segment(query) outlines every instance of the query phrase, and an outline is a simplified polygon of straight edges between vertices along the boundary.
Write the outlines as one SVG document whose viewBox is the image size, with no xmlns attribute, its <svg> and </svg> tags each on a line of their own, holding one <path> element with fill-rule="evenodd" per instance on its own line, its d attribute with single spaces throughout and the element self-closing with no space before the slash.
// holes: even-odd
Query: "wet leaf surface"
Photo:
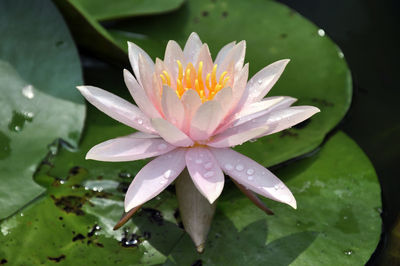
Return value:
<svg viewBox="0 0 400 266">
<path fill-rule="evenodd" d="M 0 99 L 0 170 L 0 220 L 10 215 L 42 193 L 44 189 L 33 182 L 32 177 L 38 164 L 48 152 L 48 145 L 57 139 L 62 138 L 71 145 L 77 145 L 83 125 L 85 109 L 82 97 L 76 91 L 74 86 L 83 83 L 78 54 L 67 28 L 61 16 L 50 1 L 1 1 L 0 6 L 0 34 L 2 38 L 0 45 L 0 90 L 2 95 Z"/>
</svg>

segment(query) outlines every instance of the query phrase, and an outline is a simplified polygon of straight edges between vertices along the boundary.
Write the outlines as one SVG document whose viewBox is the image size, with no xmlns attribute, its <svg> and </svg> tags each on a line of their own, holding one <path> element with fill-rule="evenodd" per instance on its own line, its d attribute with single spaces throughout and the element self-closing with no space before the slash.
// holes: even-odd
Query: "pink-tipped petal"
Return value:
<svg viewBox="0 0 400 266">
<path fill-rule="evenodd" d="M 162 107 L 164 115 L 166 119 L 177 127 L 181 129 L 183 125 L 185 113 L 184 107 L 178 96 L 175 91 L 170 88 L 169 86 L 165 85 L 163 86 L 162 103 Z"/>
<path fill-rule="evenodd" d="M 155 131 L 151 125 L 149 119 L 145 115 L 138 107 L 119 97 L 102 89 L 96 87 L 90 86 L 78 86 L 77 88 L 86 99 L 88 101 L 97 108 L 112 118 L 124 124 L 143 132 L 150 133 L 155 133 Z"/>
<path fill-rule="evenodd" d="M 197 147 L 188 149 L 186 156 L 186 164 L 190 175 L 196 187 L 200 192 L 211 204 L 218 198 L 221 193 L 223 189 L 224 183 L 224 175 L 222 171 L 211 152 L 206 148 Z"/>
<path fill-rule="evenodd" d="M 236 110 L 240 110 L 241 106 L 240 104 L 241 100 L 242 99 L 246 89 L 247 80 L 248 80 L 249 69 L 249 65 L 247 62 L 241 70 L 238 75 L 235 76 L 235 81 L 232 88 L 233 90 L 233 95 L 234 97 L 232 103 L 232 107 Z"/>
<path fill-rule="evenodd" d="M 140 76 L 141 84 L 145 91 L 147 96 L 154 105 L 157 103 L 157 98 L 158 98 L 154 90 L 153 81 L 154 76 L 154 72 L 151 68 L 149 63 L 148 62 L 142 54 L 139 54 L 138 65 L 140 73 Z"/>
<path fill-rule="evenodd" d="M 137 134 L 130 135 L 109 140 L 96 145 L 90 149 L 85 158 L 100 161 L 118 162 L 123 161 L 131 161 L 148 158 L 160 155 L 169 152 L 177 147 L 171 145 L 160 138 L 138 138 Z"/>
<path fill-rule="evenodd" d="M 296 209 L 297 208 L 296 201 L 293 195 L 283 182 L 268 170 L 256 162 L 245 156 L 230 149 L 215 149 L 210 149 L 224 172 L 240 184 L 253 191 L 268 198 L 287 204 Z"/>
<path fill-rule="evenodd" d="M 182 95 L 181 100 L 185 110 L 184 129 L 185 132 L 188 132 L 190 128 L 190 124 L 193 117 L 197 110 L 200 106 L 202 103 L 198 93 L 194 90 L 193 89 L 189 89 Z"/>
<path fill-rule="evenodd" d="M 177 149 L 166 154 L 157 157 L 141 169 L 130 185 L 126 194 L 124 203 L 125 209 L 125 213 L 155 197 L 174 181 L 178 175 L 182 172 L 185 167 L 185 150 Z"/>
<path fill-rule="evenodd" d="M 169 143 L 175 146 L 186 147 L 190 146 L 194 144 L 192 140 L 184 133 L 179 129 L 168 121 L 161 118 L 152 118 L 151 122 L 154 128 L 163 139 Z"/>
<path fill-rule="evenodd" d="M 128 70 L 124 69 L 124 71 L 123 71 L 125 83 L 127 87 L 135 102 L 139 107 L 149 118 L 160 117 L 160 114 L 154 106 L 153 104 L 149 104 L 149 99 L 146 94 L 144 90 L 133 76 Z"/>
<path fill-rule="evenodd" d="M 192 139 L 197 140 L 205 140 L 209 138 L 221 122 L 223 118 L 222 113 L 222 109 L 219 103 L 214 101 L 207 101 L 200 106 L 194 116 L 191 123 L 190 130 L 190 135 Z"/>
<path fill-rule="evenodd" d="M 220 134 L 215 136 L 211 142 L 207 143 L 208 146 L 219 148 L 232 147 L 243 144 L 243 143 L 255 138 L 263 134 L 268 130 L 268 126 L 262 126 L 264 127 L 259 127 L 250 129 L 250 130 L 234 132 L 230 132 L 230 134 Z"/>
<path fill-rule="evenodd" d="M 254 102 L 258 101 L 265 97 L 266 95 L 277 81 L 283 72 L 286 66 L 290 60 L 284 59 L 285 60 L 280 60 L 269 65 L 264 68 L 254 75 L 249 81 L 247 85 L 246 92 L 247 93 L 246 98 L 245 105 Z"/>
<path fill-rule="evenodd" d="M 220 65 L 224 59 L 231 49 L 235 46 L 236 42 L 234 41 L 232 42 L 227 44 L 223 47 L 221 49 L 218 53 L 214 62 L 215 64 Z"/>
<path fill-rule="evenodd" d="M 178 76 L 178 67 L 177 60 L 178 60 L 182 63 L 184 63 L 184 55 L 182 50 L 178 43 L 174 41 L 170 40 L 167 45 L 164 58 L 164 63 L 169 72 L 170 75 L 172 80 L 176 80 Z"/>
<path fill-rule="evenodd" d="M 197 33 L 193 32 L 192 32 L 189 37 L 186 43 L 183 51 L 186 62 L 186 63 L 191 62 L 195 62 L 195 60 L 200 49 L 202 45 L 202 43 Z"/>
<path fill-rule="evenodd" d="M 139 84 L 143 85 L 141 80 L 139 66 L 139 54 L 141 54 L 147 62 L 152 72 L 154 69 L 154 64 L 152 60 L 148 54 L 142 49 L 134 43 L 128 42 L 128 46 L 129 60 L 131 64 L 134 73 L 138 80 Z"/>
</svg>

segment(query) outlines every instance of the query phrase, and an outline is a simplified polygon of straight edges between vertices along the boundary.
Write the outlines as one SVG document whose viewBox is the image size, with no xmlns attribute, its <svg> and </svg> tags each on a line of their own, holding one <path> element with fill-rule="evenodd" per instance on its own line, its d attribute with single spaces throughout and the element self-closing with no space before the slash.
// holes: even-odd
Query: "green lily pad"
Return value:
<svg viewBox="0 0 400 266">
<path fill-rule="evenodd" d="M 352 89 L 350 72 L 341 52 L 325 33 L 303 17 L 287 7 L 274 1 L 257 0 L 251 1 L 232 0 L 210 1 L 201 1 L 189 0 L 178 11 L 164 15 L 131 19 L 112 24 L 109 28 L 109 35 L 120 48 L 127 52 L 127 41 L 135 42 L 150 54 L 153 58 L 158 57 L 162 59 L 167 41 L 171 39 L 176 40 L 183 45 L 190 33 L 194 31 L 198 33 L 204 42 L 208 43 L 211 51 L 214 56 L 223 45 L 234 40 L 247 40 L 247 54 L 246 59 L 250 64 L 250 70 L 251 76 L 265 66 L 279 59 L 290 58 L 291 61 L 282 76 L 269 95 L 285 95 L 299 98 L 298 105 L 313 105 L 320 108 L 321 112 L 305 122 L 291 129 L 261 139 L 254 143 L 246 143 L 236 149 L 268 167 L 314 150 L 322 141 L 328 132 L 334 128 L 347 112 L 351 101 Z M 89 45 L 100 55 L 107 56 L 106 50 L 101 42 L 93 42 Z"/>
<path fill-rule="evenodd" d="M 78 0 L 82 5 L 96 20 L 100 21 L 117 19 L 148 15 L 153 15 L 172 11 L 177 9 L 183 4 L 185 0 L 171 0 L 167 1 L 163 0 L 121 0 L 112 2 L 105 0 L 100 1 L 98 0 Z"/>
<path fill-rule="evenodd" d="M 82 77 L 79 59 L 76 49 L 66 26 L 61 16 L 50 1 L 18 1 L 10 0 L 0 2 L 0 34 L 2 38 L 0 45 L 0 90 L 2 94 L 0 98 L 0 151 L 0 219 L 9 216 L 44 192 L 44 189 L 35 183 L 32 178 L 37 166 L 48 152 L 48 145 L 60 137 L 71 145 L 77 145 L 82 129 L 85 112 L 85 108 L 82 98 L 73 87 L 82 83 Z"/>
</svg>

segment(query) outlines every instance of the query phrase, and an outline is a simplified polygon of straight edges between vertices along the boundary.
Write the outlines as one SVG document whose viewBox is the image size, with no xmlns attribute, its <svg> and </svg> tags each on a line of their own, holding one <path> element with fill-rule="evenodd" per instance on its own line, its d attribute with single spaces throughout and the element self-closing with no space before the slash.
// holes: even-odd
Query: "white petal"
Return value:
<svg viewBox="0 0 400 266">
<path fill-rule="evenodd" d="M 202 45 L 202 43 L 198 35 L 194 32 L 192 32 L 189 37 L 186 43 L 183 51 L 186 62 L 186 63 L 190 62 L 194 62 L 200 49 Z"/>
<path fill-rule="evenodd" d="M 217 70 L 217 76 L 221 76 L 222 72 L 229 68 L 229 65 L 233 64 L 233 70 L 235 74 L 240 72 L 244 63 L 245 52 L 246 48 L 246 43 L 245 41 L 241 41 L 233 48 L 227 54 L 224 59 L 219 66 Z"/>
<path fill-rule="evenodd" d="M 184 121 L 185 112 L 184 107 L 178 96 L 174 90 L 173 90 L 169 87 L 165 85 L 163 87 L 162 102 L 162 106 L 164 115 L 166 119 L 177 127 L 181 129 Z"/>
<path fill-rule="evenodd" d="M 215 64 L 220 65 L 224 59 L 231 49 L 235 46 L 236 42 L 235 41 L 230 43 L 229 43 L 222 48 L 221 49 L 218 53 L 214 62 Z"/>
<path fill-rule="evenodd" d="M 265 96 L 270 90 L 277 81 L 283 72 L 286 66 L 290 60 L 286 59 L 284 60 L 280 60 L 269 65 L 264 68 L 254 75 L 248 82 L 246 90 L 248 95 L 246 100 L 244 104 L 247 104 L 258 101 L 265 97 Z"/>
<path fill-rule="evenodd" d="M 224 175 L 222 171 L 214 157 L 208 149 L 204 148 L 197 147 L 188 149 L 186 156 L 186 164 L 190 175 L 196 187 L 204 197 L 206 197 L 211 204 L 218 198 L 221 193 L 223 189 L 224 183 Z"/>
<path fill-rule="evenodd" d="M 103 112 L 112 118 L 124 124 L 141 131 L 149 133 L 154 133 L 155 131 L 151 125 L 149 120 L 138 107 L 119 97 L 102 89 L 96 87 L 90 86 L 78 86 L 77 88 L 86 99 L 88 101 L 101 111 Z"/>
<path fill-rule="evenodd" d="M 124 77 L 125 83 L 127 87 L 135 102 L 139 107 L 149 118 L 160 117 L 160 115 L 156 108 L 151 103 L 144 90 L 143 87 L 141 87 L 133 76 L 128 70 L 124 69 L 123 74 L 124 72 Z"/>
<path fill-rule="evenodd" d="M 293 195 L 283 182 L 268 170 L 256 162 L 245 156 L 230 149 L 210 149 L 224 172 L 239 183 L 249 189 L 259 194 L 274 200 L 287 204 L 296 209 L 296 201 Z"/>
<path fill-rule="evenodd" d="M 232 88 L 228 87 L 226 87 L 222 89 L 214 96 L 213 101 L 214 101 L 218 102 L 220 106 L 221 106 L 223 111 L 223 115 L 221 116 L 225 117 L 231 109 L 231 105 L 233 98 Z"/>
<path fill-rule="evenodd" d="M 154 128 L 163 139 L 171 144 L 175 146 L 187 147 L 192 145 L 194 144 L 193 142 L 188 136 L 175 126 L 169 122 L 161 118 L 152 118 L 151 122 Z"/>
<path fill-rule="evenodd" d="M 129 42 L 128 43 L 128 48 L 129 58 L 133 71 L 139 82 L 139 84 L 143 85 L 140 77 L 139 64 L 139 54 L 141 54 L 147 62 L 153 72 L 154 68 L 154 64 L 152 60 L 148 54 L 142 49 L 138 46 L 133 43 Z"/>
<path fill-rule="evenodd" d="M 200 61 L 203 62 L 203 65 L 202 76 L 204 82 L 206 79 L 207 74 L 211 72 L 213 68 L 213 63 L 209 49 L 207 44 L 203 44 L 196 58 L 195 68 L 198 69 Z"/>
<path fill-rule="evenodd" d="M 214 101 L 207 101 L 200 106 L 194 116 L 191 123 L 190 131 L 190 135 L 192 139 L 197 140 L 205 140 L 209 138 L 214 131 L 218 126 L 222 120 L 222 109 L 219 103 Z"/>
<path fill-rule="evenodd" d="M 154 89 L 153 82 L 154 72 L 149 64 L 142 55 L 143 54 L 139 54 L 138 65 L 140 73 L 141 86 L 143 87 L 148 97 L 153 104 L 157 103 L 157 100 L 158 96 L 155 91 Z"/>
<path fill-rule="evenodd" d="M 126 212 L 142 204 L 158 195 L 161 192 L 170 184 L 175 180 L 178 175 L 182 172 L 185 167 L 185 150 L 177 149 L 166 154 L 157 157 L 141 169 L 130 185 L 126 194 L 124 204 Z"/>
<path fill-rule="evenodd" d="M 171 145 L 160 138 L 138 138 L 137 134 L 130 135 L 109 140 L 96 145 L 90 149 L 85 158 L 100 161 L 118 162 L 121 161 L 132 161 L 157 156 L 169 152 L 177 147 Z"/>
</svg>

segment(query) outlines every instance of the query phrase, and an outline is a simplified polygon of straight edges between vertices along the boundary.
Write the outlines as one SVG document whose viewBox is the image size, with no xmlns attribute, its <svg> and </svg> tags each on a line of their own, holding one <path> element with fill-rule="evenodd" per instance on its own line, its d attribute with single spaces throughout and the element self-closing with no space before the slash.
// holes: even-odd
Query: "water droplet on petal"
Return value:
<svg viewBox="0 0 400 266">
<path fill-rule="evenodd" d="M 227 169 L 228 171 L 233 169 L 233 165 L 232 165 L 228 163 L 229 164 L 225 164 L 226 171 Z"/>
<path fill-rule="evenodd" d="M 206 162 L 208 163 L 204 164 L 204 168 L 208 170 L 212 168 L 213 164 L 212 162 Z"/>
<path fill-rule="evenodd" d="M 172 176 L 173 172 L 172 170 L 168 170 L 164 173 L 163 177 L 168 179 L 169 178 Z"/>
<path fill-rule="evenodd" d="M 281 187 L 277 184 L 275 186 L 274 184 L 274 189 L 277 190 Z"/>
<path fill-rule="evenodd" d="M 250 181 L 253 180 L 254 177 L 253 176 L 249 176 L 246 178 Z"/>
<path fill-rule="evenodd" d="M 257 84 L 260 84 L 264 81 L 261 79 L 260 78 L 257 82 L 259 83 Z"/>
<path fill-rule="evenodd" d="M 325 36 L 325 31 L 323 29 L 319 29 L 318 31 L 318 35 L 322 37 Z"/>
<path fill-rule="evenodd" d="M 201 159 L 197 159 L 195 160 L 196 164 L 200 164 L 204 161 Z"/>
<path fill-rule="evenodd" d="M 165 150 L 167 147 L 167 145 L 163 143 L 162 143 L 158 145 L 158 149 L 161 150 Z"/>
<path fill-rule="evenodd" d="M 143 123 L 143 120 L 139 118 L 135 121 L 140 125 L 144 124 Z"/>
<path fill-rule="evenodd" d="M 209 171 L 205 173 L 204 176 L 206 178 L 211 178 L 214 174 L 214 172 L 213 171 Z"/>
<path fill-rule="evenodd" d="M 164 184 L 168 181 L 164 179 L 165 180 L 161 180 L 160 183 L 160 184 Z"/>
<path fill-rule="evenodd" d="M 253 175 L 254 174 L 254 170 L 250 168 L 251 169 L 249 169 L 245 172 L 249 175 Z"/>
<path fill-rule="evenodd" d="M 245 167 L 241 164 L 237 164 L 239 165 L 236 165 L 235 169 L 238 171 L 242 171 L 244 168 Z"/>
</svg>

